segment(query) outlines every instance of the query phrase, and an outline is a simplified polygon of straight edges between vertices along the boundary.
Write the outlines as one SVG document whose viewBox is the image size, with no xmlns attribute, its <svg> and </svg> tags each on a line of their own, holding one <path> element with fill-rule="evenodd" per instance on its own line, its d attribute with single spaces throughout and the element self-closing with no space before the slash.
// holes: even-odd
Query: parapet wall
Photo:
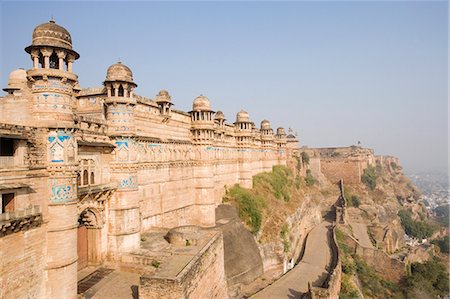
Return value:
<svg viewBox="0 0 450 299">
<path fill-rule="evenodd" d="M 321 172 L 333 183 L 337 183 L 341 179 L 350 184 L 357 184 L 361 182 L 362 168 L 361 162 L 357 160 L 350 160 L 347 158 L 321 158 Z"/>
<path fill-rule="evenodd" d="M 346 245 L 350 248 L 352 254 L 356 254 L 362 258 L 365 262 L 376 270 L 381 276 L 390 281 L 400 282 L 401 278 L 405 275 L 406 268 L 406 264 L 396 259 L 390 257 L 384 252 L 378 249 L 374 248 L 368 248 L 363 246 L 356 240 L 352 237 L 344 233 L 344 241 Z"/>
<path fill-rule="evenodd" d="M 140 280 L 139 293 L 139 298 L 143 299 L 182 298 L 206 298 L 204 299 L 213 298 L 228 299 L 224 266 L 223 239 L 221 233 L 217 233 L 208 243 L 191 261 L 176 277 L 152 277 L 142 276 Z"/>
<path fill-rule="evenodd" d="M 329 230 L 330 238 L 330 246 L 332 254 L 330 264 L 330 268 L 328 276 L 321 287 L 313 287 L 309 282 L 309 295 L 311 299 L 321 299 L 338 298 L 339 296 L 341 285 L 341 277 L 342 273 L 341 262 L 337 243 L 335 233 L 336 226 L 334 224 L 332 230 Z"/>
</svg>

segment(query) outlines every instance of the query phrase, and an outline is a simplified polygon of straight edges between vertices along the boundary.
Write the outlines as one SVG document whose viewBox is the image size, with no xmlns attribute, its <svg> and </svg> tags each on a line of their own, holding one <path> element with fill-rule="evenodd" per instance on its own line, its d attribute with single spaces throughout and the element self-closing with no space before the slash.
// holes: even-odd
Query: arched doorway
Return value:
<svg viewBox="0 0 450 299">
<path fill-rule="evenodd" d="M 100 242 L 100 226 L 96 212 L 91 209 L 85 209 L 80 215 L 78 221 L 78 236 L 77 241 L 78 263 L 78 271 L 90 265 L 98 264 L 101 262 L 99 250 L 100 250 L 99 242 Z"/>
</svg>

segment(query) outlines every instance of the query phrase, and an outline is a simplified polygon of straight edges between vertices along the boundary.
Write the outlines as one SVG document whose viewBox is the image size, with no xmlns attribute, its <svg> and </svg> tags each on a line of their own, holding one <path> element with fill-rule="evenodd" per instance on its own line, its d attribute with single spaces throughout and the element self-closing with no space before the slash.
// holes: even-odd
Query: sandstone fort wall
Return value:
<svg viewBox="0 0 450 299">
<path fill-rule="evenodd" d="M 217 233 L 189 264 L 175 277 L 161 278 L 163 277 L 150 277 L 142 276 L 140 281 L 139 292 L 139 298 L 148 299 L 171 298 L 228 298 L 225 274 L 224 269 L 223 242 L 222 233 Z"/>
</svg>

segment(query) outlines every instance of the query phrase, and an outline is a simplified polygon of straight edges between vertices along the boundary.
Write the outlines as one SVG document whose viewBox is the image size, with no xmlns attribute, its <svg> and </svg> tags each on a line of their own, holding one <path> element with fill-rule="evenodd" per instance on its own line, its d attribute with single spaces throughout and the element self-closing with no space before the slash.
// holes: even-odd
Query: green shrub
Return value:
<svg viewBox="0 0 450 299">
<path fill-rule="evenodd" d="M 436 229 L 435 226 L 423 221 L 414 221 L 412 218 L 412 212 L 408 210 L 402 210 L 397 213 L 401 220 L 401 223 L 407 235 L 419 239 L 419 240 L 430 237 Z"/>
<path fill-rule="evenodd" d="M 354 260 L 356 264 L 356 272 L 361 283 L 363 292 L 367 297 L 380 298 L 397 298 L 401 296 L 401 291 L 399 287 L 395 284 L 388 281 L 384 280 L 378 276 L 373 267 L 369 266 L 366 262 L 359 257 L 360 256 L 355 255 Z"/>
<path fill-rule="evenodd" d="M 310 187 L 314 185 L 316 181 L 312 175 L 310 170 L 308 169 L 306 172 L 305 182 L 308 187 Z"/>
<path fill-rule="evenodd" d="M 301 167 L 301 160 L 299 156 L 294 156 L 295 159 L 297 163 L 297 166 L 296 164 L 297 171 L 300 171 Z"/>
<path fill-rule="evenodd" d="M 309 155 L 307 154 L 309 153 L 303 152 L 302 151 L 301 156 L 302 160 L 304 164 L 309 165 L 310 159 Z"/>
<path fill-rule="evenodd" d="M 378 177 L 377 171 L 376 170 L 373 166 L 369 165 L 364 171 L 362 176 L 361 179 L 364 184 L 371 190 L 374 190 L 376 186 L 376 181 Z"/>
<path fill-rule="evenodd" d="M 357 196 L 353 195 L 349 198 L 348 202 L 349 206 L 355 207 L 357 208 L 359 207 L 361 202 L 359 198 Z"/>
<path fill-rule="evenodd" d="M 159 268 L 161 263 L 159 263 L 161 262 L 157 260 L 153 260 L 151 264 L 153 267 L 158 268 Z"/>
<path fill-rule="evenodd" d="M 284 224 L 283 225 L 280 232 L 280 237 L 283 239 L 285 239 L 287 236 L 289 232 L 289 228 L 287 224 L 286 223 Z"/>
<path fill-rule="evenodd" d="M 350 275 L 354 274 L 356 270 L 356 264 L 352 258 L 346 255 L 347 256 L 343 256 L 341 262 L 342 271 L 347 274 Z"/>
<path fill-rule="evenodd" d="M 349 275 L 342 274 L 341 285 L 341 287 L 339 297 L 341 299 L 354 299 L 359 298 L 359 294 L 353 283 L 351 282 L 350 277 Z"/>
<path fill-rule="evenodd" d="M 444 238 L 436 240 L 433 240 L 432 243 L 439 247 L 441 252 L 444 253 L 449 253 L 449 237 L 448 235 L 444 237 Z"/>
<path fill-rule="evenodd" d="M 416 290 L 421 290 L 429 294 L 441 297 L 448 295 L 449 285 L 449 281 L 448 274 L 444 265 L 435 258 L 424 263 L 415 263 L 411 264 L 411 272 L 404 281 L 405 286 L 408 294 L 412 293 Z"/>
<path fill-rule="evenodd" d="M 398 168 L 397 164 L 395 162 L 391 162 L 390 165 L 393 170 L 396 171 Z"/>
<path fill-rule="evenodd" d="M 251 229 L 252 233 L 257 233 L 261 227 L 262 217 L 262 210 L 265 206 L 265 201 L 263 197 L 255 195 L 248 190 L 243 188 L 236 184 L 229 191 L 228 195 L 236 200 L 239 215 L 240 219 L 244 221 Z"/>
</svg>

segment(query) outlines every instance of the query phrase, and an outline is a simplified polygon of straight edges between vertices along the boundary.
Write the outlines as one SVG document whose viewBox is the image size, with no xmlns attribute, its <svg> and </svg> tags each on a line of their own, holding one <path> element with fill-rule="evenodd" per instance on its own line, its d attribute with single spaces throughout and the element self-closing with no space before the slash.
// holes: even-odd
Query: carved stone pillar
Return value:
<svg viewBox="0 0 450 299">
<path fill-rule="evenodd" d="M 64 59 L 66 56 L 66 52 L 61 50 L 57 50 L 57 53 L 56 51 L 59 61 L 59 70 L 64 70 Z"/>
<path fill-rule="evenodd" d="M 67 57 L 67 70 L 68 72 L 72 72 L 73 70 L 73 63 L 75 59 L 75 58 L 72 54 L 68 54 Z"/>
<path fill-rule="evenodd" d="M 33 60 L 33 68 L 35 69 L 39 68 L 39 50 L 34 50 L 31 52 L 31 56 Z"/>
<path fill-rule="evenodd" d="M 118 97 L 118 93 L 120 84 L 118 83 L 113 83 L 114 91 L 114 97 Z"/>
<path fill-rule="evenodd" d="M 44 57 L 44 68 L 46 69 L 50 68 L 50 56 L 52 55 L 53 51 L 52 49 L 44 48 L 45 49 L 41 49 L 41 52 Z"/>
</svg>

